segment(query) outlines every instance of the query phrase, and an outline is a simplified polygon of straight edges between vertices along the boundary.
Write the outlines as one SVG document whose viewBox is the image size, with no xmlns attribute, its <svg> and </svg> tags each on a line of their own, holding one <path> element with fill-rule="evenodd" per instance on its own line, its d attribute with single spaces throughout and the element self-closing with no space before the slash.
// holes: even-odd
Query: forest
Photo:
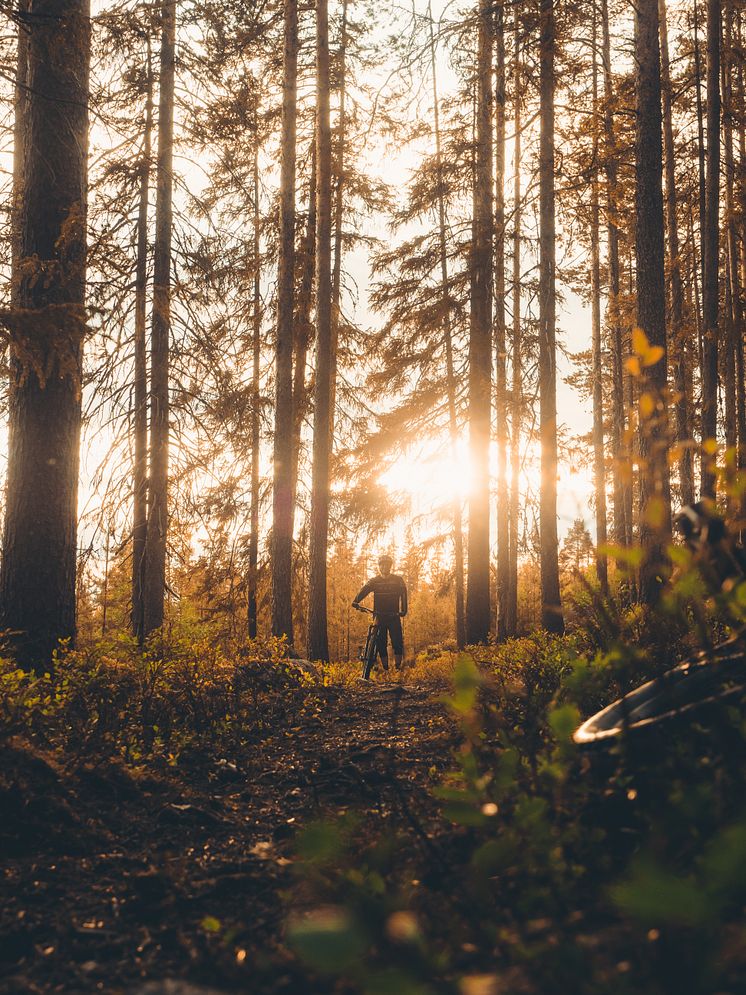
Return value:
<svg viewBox="0 0 746 995">
<path fill-rule="evenodd" d="M 746 990 L 746 369 L 746 0 L 120 0 L 17 0 L 4 6 L 0 51 L 0 297 L 2 460 L 0 579 L 0 993 L 447 995 L 735 995 Z"/>
</svg>

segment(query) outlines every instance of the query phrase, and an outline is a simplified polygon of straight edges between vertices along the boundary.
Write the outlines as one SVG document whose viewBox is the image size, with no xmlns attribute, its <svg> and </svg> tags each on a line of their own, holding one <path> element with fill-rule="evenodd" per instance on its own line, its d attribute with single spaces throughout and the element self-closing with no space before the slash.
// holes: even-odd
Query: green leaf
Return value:
<svg viewBox="0 0 746 995">
<path fill-rule="evenodd" d="M 646 925 L 672 924 L 690 926 L 704 925 L 711 916 L 710 902 L 698 882 L 692 879 L 675 875 L 648 858 L 642 858 L 635 863 L 630 878 L 612 888 L 612 897 L 616 905 L 624 912 Z"/>
<path fill-rule="evenodd" d="M 333 973 L 343 970 L 351 965 L 362 956 L 368 945 L 367 939 L 361 928 L 354 921 L 347 910 L 337 907 L 329 907 L 315 910 L 303 918 L 290 923 L 288 933 L 288 938 L 291 946 L 304 961 L 313 967 L 322 971 Z"/>
<path fill-rule="evenodd" d="M 554 708 L 549 713 L 548 718 L 550 726 L 557 740 L 561 743 L 570 742 L 575 729 L 580 725 L 580 713 L 576 706 L 570 704 L 566 704 Z"/>
<path fill-rule="evenodd" d="M 444 817 L 456 824 L 464 826 L 477 827 L 481 827 L 487 822 L 487 818 L 482 812 L 473 802 L 465 801 L 459 802 L 453 801 L 446 805 L 443 810 Z"/>
<path fill-rule="evenodd" d="M 218 933 L 221 929 L 221 924 L 220 920 L 213 916 L 207 916 L 202 919 L 201 923 L 202 929 L 209 933 Z"/>
<path fill-rule="evenodd" d="M 454 693 L 446 699 L 452 710 L 459 714 L 464 715 L 471 711 L 476 703 L 477 692 L 481 682 L 480 674 L 472 657 L 463 653 L 458 656 L 454 670 Z"/>
<path fill-rule="evenodd" d="M 323 864 L 335 859 L 343 849 L 344 843 L 343 837 L 338 826 L 327 822 L 312 823 L 300 834 L 297 844 L 297 850 L 300 857 L 311 863 Z"/>
</svg>

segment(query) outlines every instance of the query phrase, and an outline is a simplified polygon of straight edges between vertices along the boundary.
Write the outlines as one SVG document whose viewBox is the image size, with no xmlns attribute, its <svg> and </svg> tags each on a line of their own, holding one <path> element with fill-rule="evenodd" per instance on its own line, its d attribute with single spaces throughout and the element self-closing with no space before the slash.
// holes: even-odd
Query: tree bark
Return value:
<svg viewBox="0 0 746 995">
<path fill-rule="evenodd" d="M 294 515 L 297 504 L 298 476 L 301 451 L 301 436 L 303 421 L 309 409 L 309 392 L 306 385 L 306 368 L 309 345 L 313 337 L 313 327 L 311 319 L 315 262 L 316 225 L 317 221 L 316 204 L 316 151 L 314 138 L 312 155 L 306 232 L 302 255 L 300 285 L 295 323 L 295 348 L 293 382 L 293 440 L 292 463 L 292 507 Z"/>
<path fill-rule="evenodd" d="M 737 106 L 744 113 L 743 103 L 737 104 L 734 98 L 735 82 L 738 76 L 737 58 L 734 47 L 733 19 L 734 13 L 733 4 L 726 6 L 724 31 L 725 39 L 722 80 L 723 88 L 723 114 L 725 157 L 725 202 L 728 279 L 730 288 L 729 337 L 729 348 L 733 353 L 734 371 L 735 438 L 736 454 L 735 465 L 742 472 L 746 466 L 746 401 L 744 397 L 743 313 L 741 296 L 742 292 L 739 263 L 739 252 L 736 203 L 735 198 L 737 183 L 734 147 L 734 125 Z M 742 498 L 737 513 L 741 519 L 744 503 Z"/>
<path fill-rule="evenodd" d="M 555 33 L 554 0 L 540 0 L 540 149 L 539 154 L 540 188 L 539 248 L 540 254 L 539 376 L 541 463 L 540 522 L 541 605 L 542 625 L 548 631 L 561 634 L 564 630 L 559 581 L 557 515 L 557 423 L 556 400 L 556 299 L 555 280 L 556 258 L 555 232 L 554 143 L 554 104 L 555 86 L 554 63 L 556 42 Z"/>
<path fill-rule="evenodd" d="M 87 0 L 36 0 L 32 13 L 25 18 L 26 97 L 21 112 L 23 135 L 18 208 L 19 234 L 15 255 L 17 266 L 17 304 L 4 318 L 11 335 L 8 467 L 2 565 L 0 569 L 0 626 L 15 633 L 11 645 L 21 667 L 47 670 L 58 640 L 75 637 L 77 541 L 77 505 L 81 408 L 82 351 L 85 328 L 85 294 L 90 15 Z"/>
<path fill-rule="evenodd" d="M 314 416 L 310 529 L 308 651 L 310 660 L 329 660 L 327 613 L 327 549 L 328 543 L 331 423 L 332 316 L 331 257 L 332 158 L 331 149 L 328 0 L 316 0 L 317 176 L 316 305 L 316 374 L 314 396 Z"/>
<path fill-rule="evenodd" d="M 507 606 L 510 584 L 509 527 L 508 517 L 509 511 L 507 468 L 507 388 L 506 369 L 507 357 L 505 303 L 505 104 L 505 46 L 504 3 L 500 0 L 495 7 L 495 246 L 494 256 L 495 276 L 495 312 L 494 319 L 495 341 L 496 383 L 495 401 L 498 462 L 497 499 L 497 551 L 496 634 L 499 641 L 507 637 L 506 621 L 508 613 Z"/>
<path fill-rule="evenodd" d="M 519 7 L 514 8 L 514 91 L 513 97 L 514 117 L 513 205 L 512 284 L 513 314 L 511 352 L 512 368 L 511 391 L 511 478 L 509 502 L 509 586 L 505 607 L 505 637 L 515 636 L 517 632 L 518 542 L 520 460 L 520 448 L 522 413 L 521 310 L 521 250 L 522 216 L 521 176 L 522 136 L 522 87 L 520 24 Z"/>
<path fill-rule="evenodd" d="M 703 289 L 703 348 L 701 417 L 703 445 L 717 438 L 718 336 L 719 204 L 720 150 L 720 0 L 707 0 L 707 146 L 705 194 L 704 268 Z M 715 499 L 716 481 L 713 458 L 702 452 L 701 492 L 703 497 Z"/>
<path fill-rule="evenodd" d="M 600 249 L 600 196 L 598 170 L 599 147 L 598 134 L 598 108 L 599 102 L 597 40 L 597 12 L 594 0 L 592 16 L 592 27 L 593 109 L 594 113 L 593 134 L 593 173 L 591 183 L 591 272 L 592 294 L 592 350 L 593 382 L 593 432 L 596 541 L 595 561 L 598 580 L 603 593 L 608 593 L 608 570 L 605 549 L 607 542 L 607 524 L 602 374 Z"/>
<path fill-rule="evenodd" d="M 450 447 L 454 466 L 456 465 L 458 444 L 458 425 L 456 399 L 457 388 L 453 356 L 453 340 L 450 309 L 447 252 L 447 239 L 440 122 L 436 52 L 432 13 L 430 6 L 428 8 L 434 116 L 434 129 L 438 191 L 439 253 L 441 293 L 441 304 L 443 311 L 443 330 L 445 354 L 447 403 L 448 409 Z M 455 493 L 452 504 L 453 540 L 454 546 L 455 610 L 455 634 L 458 649 L 462 648 L 466 643 L 464 608 L 464 559 L 461 498 Z"/>
<path fill-rule="evenodd" d="M 688 371 L 689 365 L 686 330 L 684 326 L 684 304 L 677 213 L 676 164 L 672 119 L 672 95 L 668 38 L 666 0 L 659 0 L 661 68 L 666 205 L 666 221 L 668 244 L 670 292 L 670 343 L 674 366 L 675 408 L 675 437 L 679 447 L 678 466 L 681 501 L 685 506 L 694 503 L 694 472 L 690 442 L 692 438 L 689 409 L 691 385 Z"/>
<path fill-rule="evenodd" d="M 29 0 L 20 0 L 18 7 L 17 45 L 16 56 L 16 73 L 14 91 L 13 168 L 11 214 L 11 274 L 10 297 L 11 307 L 15 309 L 20 306 L 20 267 L 22 236 L 22 222 L 24 171 L 24 140 L 26 124 L 25 115 L 28 97 L 28 57 L 29 53 L 28 34 L 29 30 L 28 19 Z"/>
<path fill-rule="evenodd" d="M 153 307 L 151 337 L 150 471 L 148 497 L 148 520 L 146 546 L 144 596 L 144 631 L 146 636 L 163 626 L 165 594 L 168 522 L 169 420 L 169 346 L 171 322 L 172 207 L 175 71 L 176 1 L 172 0 L 161 5 L 161 36 L 155 222 Z"/>
<path fill-rule="evenodd" d="M 147 37 L 146 88 L 142 155 L 140 166 L 135 287 L 134 374 L 133 394 L 134 420 L 133 500 L 131 622 L 133 634 L 141 646 L 144 639 L 144 591 L 147 532 L 147 510 L 148 488 L 147 470 L 148 448 L 148 401 L 146 328 L 147 314 L 147 286 L 149 189 L 152 149 L 152 72 L 150 38 Z"/>
<path fill-rule="evenodd" d="M 337 369 L 339 334 L 341 319 L 341 277 L 342 271 L 345 169 L 346 123 L 346 60 L 348 36 L 347 26 L 348 0 L 342 0 L 340 45 L 337 55 L 337 65 L 339 96 L 339 111 L 335 160 L 334 195 L 332 287 L 332 337 L 331 360 L 331 431 L 332 437 L 330 445 L 333 452 L 336 410 Z"/>
<path fill-rule="evenodd" d="M 271 571 L 272 581 L 272 633 L 278 637 L 285 637 L 291 650 L 293 645 L 292 595 L 292 550 L 293 528 L 292 487 L 292 451 L 293 439 L 292 380 L 295 279 L 295 203 L 298 34 L 297 0 L 284 0 L 284 51 L 279 251 L 277 328 L 275 346 L 275 402 L 273 458 L 273 510 Z"/>
<path fill-rule="evenodd" d="M 701 89 L 702 80 L 701 53 L 699 38 L 699 6 L 697 0 L 693 0 L 693 37 L 695 84 L 695 101 L 696 107 L 698 152 L 699 218 L 700 242 L 700 271 L 702 285 L 705 279 L 705 260 L 706 248 L 705 244 L 706 218 L 706 153 L 704 131 L 704 112 Z M 701 355 L 702 347 L 702 316 L 698 308 L 698 318 L 700 322 L 699 343 L 699 350 Z M 702 359 L 700 355 L 700 367 Z"/>
<path fill-rule="evenodd" d="M 635 52 L 637 67 L 636 105 L 636 278 L 638 323 L 652 347 L 661 347 L 663 357 L 647 366 L 643 397 L 651 398 L 652 411 L 645 414 L 641 403 L 639 442 L 640 454 L 640 538 L 644 559 L 640 572 L 640 597 L 645 604 L 655 604 L 667 570 L 665 546 L 670 534 L 670 498 L 667 453 L 668 445 L 665 401 L 666 381 L 666 353 L 664 234 L 662 176 L 661 89 L 658 0 L 639 0 L 635 16 Z"/>
<path fill-rule="evenodd" d="M 608 238 L 608 262 L 609 284 L 607 322 L 609 329 L 612 381 L 611 445 L 613 461 L 614 542 L 621 548 L 632 544 L 632 522 L 629 514 L 631 487 L 631 458 L 625 442 L 625 414 L 623 348 L 620 307 L 620 288 L 621 272 L 619 252 L 618 205 L 618 157 L 613 116 L 614 94 L 611 65 L 611 51 L 608 6 L 608 0 L 601 0 L 602 57 L 604 79 L 604 128 L 605 146 L 606 203 Z"/>
<path fill-rule="evenodd" d="M 251 457 L 250 498 L 250 527 L 248 549 L 247 624 L 249 638 L 254 639 L 258 636 L 258 613 L 257 598 L 258 576 L 259 499 L 260 419 L 260 378 L 262 310 L 261 303 L 260 189 L 259 182 L 258 97 L 257 91 L 254 107 L 254 142 L 252 168 L 253 206 L 253 251 L 252 350 L 252 405 L 250 435 Z"/>
<path fill-rule="evenodd" d="M 471 473 L 471 488 L 469 500 L 468 572 L 466 604 L 466 637 L 469 644 L 484 643 L 488 638 L 490 626 L 489 471 L 488 460 L 490 436 L 491 384 L 492 212 L 492 21 L 490 0 L 478 0 L 478 41 L 476 91 L 476 140 L 473 197 L 473 231 L 471 253 L 471 306 L 469 348 L 469 426 Z"/>
</svg>

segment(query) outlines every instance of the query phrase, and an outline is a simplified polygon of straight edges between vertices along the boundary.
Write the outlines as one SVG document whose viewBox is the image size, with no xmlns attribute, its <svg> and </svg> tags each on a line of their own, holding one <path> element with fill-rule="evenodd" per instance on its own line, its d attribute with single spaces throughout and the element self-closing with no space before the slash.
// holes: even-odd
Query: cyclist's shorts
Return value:
<svg viewBox="0 0 746 995">
<path fill-rule="evenodd" d="M 379 655 L 383 658 L 387 656 L 387 641 L 389 634 L 395 656 L 403 655 L 403 634 L 400 616 L 387 616 L 383 615 L 378 617 L 378 631 L 377 646 Z"/>
</svg>

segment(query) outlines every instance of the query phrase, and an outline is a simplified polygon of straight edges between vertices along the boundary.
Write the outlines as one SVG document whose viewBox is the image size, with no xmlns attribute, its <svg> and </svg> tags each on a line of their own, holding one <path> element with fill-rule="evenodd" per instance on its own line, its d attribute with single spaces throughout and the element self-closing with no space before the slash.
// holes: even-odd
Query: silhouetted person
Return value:
<svg viewBox="0 0 746 995">
<path fill-rule="evenodd" d="M 374 595 L 373 608 L 378 625 L 377 648 L 384 670 L 388 672 L 388 651 L 387 647 L 389 634 L 394 652 L 396 669 L 401 669 L 403 654 L 403 638 L 401 618 L 406 616 L 408 608 L 407 590 L 403 578 L 391 573 L 392 557 L 383 554 L 378 560 L 379 574 L 369 580 L 356 596 L 352 603 L 353 607 L 357 608 L 360 602 L 370 594 Z"/>
</svg>

